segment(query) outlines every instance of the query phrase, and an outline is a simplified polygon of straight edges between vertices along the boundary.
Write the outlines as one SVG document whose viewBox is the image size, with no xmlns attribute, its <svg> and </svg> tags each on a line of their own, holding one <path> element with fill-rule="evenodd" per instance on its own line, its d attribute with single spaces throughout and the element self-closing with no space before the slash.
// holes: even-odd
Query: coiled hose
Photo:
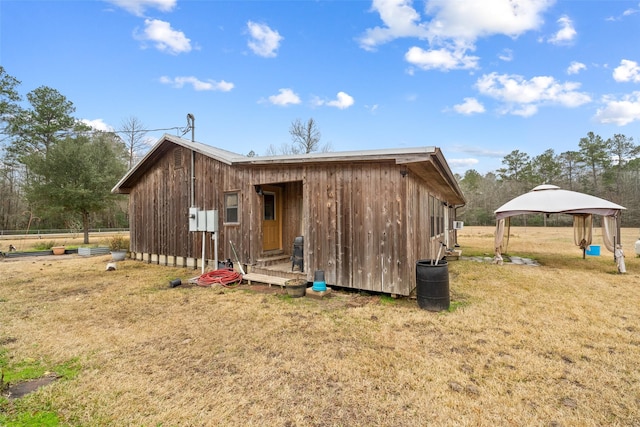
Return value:
<svg viewBox="0 0 640 427">
<path fill-rule="evenodd" d="M 242 275 L 231 268 L 227 268 L 210 271 L 205 273 L 196 278 L 195 279 L 195 283 L 200 286 L 207 287 L 214 285 L 220 285 L 225 287 L 229 287 L 234 284 L 239 284 L 242 280 Z"/>
</svg>

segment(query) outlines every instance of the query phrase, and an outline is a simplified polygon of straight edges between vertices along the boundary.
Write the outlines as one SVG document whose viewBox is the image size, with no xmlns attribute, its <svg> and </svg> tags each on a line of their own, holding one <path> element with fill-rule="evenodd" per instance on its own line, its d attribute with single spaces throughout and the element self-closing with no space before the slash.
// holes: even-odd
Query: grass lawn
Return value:
<svg viewBox="0 0 640 427">
<path fill-rule="evenodd" d="M 5 387 L 29 378 L 55 377 L 59 379 L 19 399 L 0 398 L 0 426 L 424 426 L 428 425 L 511 426 L 567 426 L 640 425 L 640 259 L 633 253 L 638 229 L 623 229 L 627 274 L 618 274 L 612 255 L 602 245 L 599 230 L 595 230 L 594 244 L 601 244 L 602 256 L 583 259 L 581 250 L 574 245 L 572 228 L 513 228 L 508 254 L 537 259 L 541 266 L 501 265 L 464 260 L 449 262 L 452 310 L 438 313 L 420 310 L 415 299 L 391 299 L 388 295 L 336 292 L 329 299 L 289 298 L 280 288 L 243 287 L 230 289 L 185 285 L 169 289 L 170 279 L 194 277 L 199 271 L 156 266 L 130 260 L 119 262 L 117 271 L 104 271 L 110 256 L 25 258 L 0 261 L 0 361 Z M 493 227 L 466 227 L 457 234 L 463 255 L 492 255 Z"/>
</svg>

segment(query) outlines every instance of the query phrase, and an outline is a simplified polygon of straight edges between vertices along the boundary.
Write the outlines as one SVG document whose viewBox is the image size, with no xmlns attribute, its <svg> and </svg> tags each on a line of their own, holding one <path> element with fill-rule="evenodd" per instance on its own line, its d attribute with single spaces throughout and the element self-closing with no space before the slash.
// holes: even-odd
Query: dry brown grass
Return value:
<svg viewBox="0 0 640 427">
<path fill-rule="evenodd" d="M 186 286 L 170 289 L 167 282 L 175 277 L 190 278 L 195 272 L 126 261 L 114 272 L 103 271 L 109 257 L 9 261 L 0 263 L 0 343 L 15 361 L 33 358 L 56 364 L 78 357 L 83 370 L 74 380 L 56 382 L 25 398 L 34 407 L 50 405 L 70 425 L 112 426 L 137 425 L 150 426 L 263 425 L 286 426 L 560 425 L 565 426 L 640 425 L 640 373 L 636 366 L 640 356 L 640 260 L 632 253 L 638 230 L 623 230 L 628 274 L 619 276 L 609 253 L 583 260 L 579 249 L 572 245 L 572 229 L 516 228 L 509 253 L 539 259 L 541 267 L 502 265 L 462 261 L 449 263 L 453 311 L 437 313 L 420 310 L 415 300 L 337 292 L 328 300 L 288 299 L 282 292 L 264 293 L 245 289 L 219 290 Z M 465 253 L 491 254 L 493 228 L 467 227 L 459 233 L 459 243 Z"/>
</svg>

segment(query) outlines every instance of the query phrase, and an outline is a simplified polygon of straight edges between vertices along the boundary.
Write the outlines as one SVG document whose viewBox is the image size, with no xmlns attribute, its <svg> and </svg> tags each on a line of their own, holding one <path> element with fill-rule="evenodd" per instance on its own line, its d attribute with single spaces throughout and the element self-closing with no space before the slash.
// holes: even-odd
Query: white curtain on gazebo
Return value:
<svg viewBox="0 0 640 427">
<path fill-rule="evenodd" d="M 614 242 L 617 232 L 617 222 L 615 216 L 609 216 L 607 217 L 603 217 L 602 224 L 602 229 L 603 241 L 604 245 L 608 251 L 613 252 L 615 251 L 615 245 L 621 242 Z"/>
<path fill-rule="evenodd" d="M 503 260 L 501 254 L 506 252 L 508 247 L 510 231 L 510 217 L 506 217 L 497 221 L 495 236 L 494 249 L 494 258 L 493 263 L 503 265 Z M 506 238 L 504 237 L 506 232 Z"/>
<path fill-rule="evenodd" d="M 584 254 L 586 250 L 592 242 L 592 232 L 593 216 L 590 214 L 584 214 L 580 215 L 574 215 L 574 243 L 582 249 Z"/>
</svg>

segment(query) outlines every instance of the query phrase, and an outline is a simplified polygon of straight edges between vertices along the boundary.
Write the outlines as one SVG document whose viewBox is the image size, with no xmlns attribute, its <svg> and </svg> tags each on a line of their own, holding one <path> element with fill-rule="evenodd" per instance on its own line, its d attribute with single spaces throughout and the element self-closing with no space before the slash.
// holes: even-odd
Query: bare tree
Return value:
<svg viewBox="0 0 640 427">
<path fill-rule="evenodd" d="M 321 133 L 314 119 L 310 118 L 307 122 L 303 122 L 299 119 L 294 120 L 291 125 L 289 131 L 292 140 L 290 144 L 282 144 L 280 148 L 276 148 L 273 144 L 268 147 L 265 155 L 273 155 L 282 154 L 286 155 L 301 154 L 306 154 L 319 151 L 322 152 L 327 152 L 331 151 L 331 145 L 328 143 L 320 146 Z"/>
<path fill-rule="evenodd" d="M 129 165 L 129 169 L 131 169 L 135 163 L 137 158 L 146 150 L 147 146 L 145 138 L 147 131 L 143 129 L 146 127 L 136 116 L 129 116 L 121 122 L 121 130 L 118 132 L 123 135 L 122 138 L 127 148 Z"/>
<path fill-rule="evenodd" d="M 318 150 L 321 136 L 321 133 L 318 128 L 314 119 L 310 118 L 305 124 L 300 119 L 296 119 L 291 125 L 289 130 L 292 140 L 292 146 L 297 148 L 297 152 L 307 154 Z"/>
</svg>

